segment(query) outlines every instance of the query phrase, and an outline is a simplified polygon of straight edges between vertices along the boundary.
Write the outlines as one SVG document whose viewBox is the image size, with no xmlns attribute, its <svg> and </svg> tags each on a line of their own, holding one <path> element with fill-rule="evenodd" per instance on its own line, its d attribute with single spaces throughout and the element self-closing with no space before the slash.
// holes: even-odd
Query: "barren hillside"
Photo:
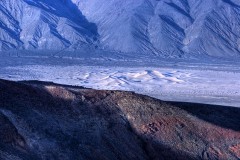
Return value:
<svg viewBox="0 0 240 160">
<path fill-rule="evenodd" d="M 44 82 L 15 82 L 0 80 L 0 159 L 10 160 L 15 159 L 98 159 L 106 160 L 123 159 L 185 159 L 220 159 L 225 160 L 229 159 L 236 160 L 240 158 L 240 109 L 236 108 L 198 104 L 170 102 L 166 102 L 130 92 L 114 91 L 101 91 L 71 86 L 67 86 Z"/>
</svg>

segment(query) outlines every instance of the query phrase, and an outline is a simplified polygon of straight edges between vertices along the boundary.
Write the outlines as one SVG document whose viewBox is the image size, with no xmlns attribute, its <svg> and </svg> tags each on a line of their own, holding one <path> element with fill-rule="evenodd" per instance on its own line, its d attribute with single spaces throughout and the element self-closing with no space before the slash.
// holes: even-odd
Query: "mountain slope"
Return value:
<svg viewBox="0 0 240 160">
<path fill-rule="evenodd" d="M 201 0 L 142 0 L 122 2 L 121 0 L 103 1 L 104 0 L 82 1 L 78 0 L 78 6 L 86 16 L 88 18 L 99 26 L 99 32 L 101 36 L 100 40 L 104 46 L 128 52 L 151 52 L 171 56 L 180 56 L 184 53 L 195 54 L 205 54 L 213 56 L 234 56 L 239 55 L 239 49 L 240 35 L 239 31 L 240 15 L 240 9 L 237 1 Z M 114 35 L 110 34 L 114 31 Z M 123 34 L 127 36 L 122 36 Z"/>
<path fill-rule="evenodd" d="M 185 57 L 206 55 L 216 57 L 239 57 L 240 53 L 240 31 L 238 26 L 240 25 L 240 3 L 236 0 L 130 0 L 126 1 L 118 0 L 58 0 L 54 1 L 40 0 L 2 0 L 0 3 L 0 50 L 15 49 L 58 50 L 79 50 L 84 47 L 91 48 L 99 48 L 108 51 L 124 52 L 130 55 L 135 54 L 159 55 L 165 57 Z"/>
<path fill-rule="evenodd" d="M 45 82 L 13 82 L 0 80 L 0 159 L 4 160 L 27 159 L 76 159 L 123 160 L 127 159 L 146 160 L 150 159 L 183 160 L 187 159 L 191 160 L 206 159 L 211 160 L 220 159 L 224 160 L 227 159 L 236 160 L 240 158 L 240 131 L 239 120 L 240 109 L 236 108 L 198 104 L 165 102 L 145 96 L 136 94 L 131 92 L 111 91 L 102 91 L 70 86 L 56 84 Z"/>
<path fill-rule="evenodd" d="M 81 13 L 71 1 L 55 0 L 57 1 L 37 0 L 4 0 L 0 2 L 0 10 L 1 14 L 0 21 L 1 21 L 0 25 L 1 33 L 0 37 L 1 41 L 0 47 L 3 51 L 3 49 L 29 49 L 52 50 L 58 50 L 70 47 L 73 48 L 77 48 L 85 44 L 93 44 L 96 39 L 97 33 L 96 26 L 92 23 L 88 22 Z"/>
</svg>

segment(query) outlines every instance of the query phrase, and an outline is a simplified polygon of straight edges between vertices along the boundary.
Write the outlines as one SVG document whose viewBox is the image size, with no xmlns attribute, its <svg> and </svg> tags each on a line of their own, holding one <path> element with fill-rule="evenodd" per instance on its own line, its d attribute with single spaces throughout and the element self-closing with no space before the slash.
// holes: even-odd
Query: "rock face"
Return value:
<svg viewBox="0 0 240 160">
<path fill-rule="evenodd" d="M 60 85 L 46 82 L 13 82 L 0 80 L 0 159 L 6 160 L 19 159 L 91 159 L 111 160 L 118 159 L 134 159 L 138 160 L 145 159 L 184 159 L 205 159 L 236 160 L 240 158 L 239 147 L 240 149 L 240 109 L 228 107 L 186 103 L 166 102 L 130 92 L 114 91 L 101 91 L 77 87 Z"/>
<path fill-rule="evenodd" d="M 239 37 L 240 33 L 238 27 L 240 21 L 239 17 L 240 9 L 240 4 L 238 0 L 130 0 L 126 1 L 118 0 L 111 0 L 107 1 L 103 0 L 73 0 L 87 18 L 92 22 L 97 23 L 101 44 L 105 47 L 125 52 L 146 53 L 153 53 L 165 56 L 176 57 L 184 55 L 188 56 L 197 54 L 204 55 L 208 55 L 217 57 L 222 56 L 229 57 L 239 55 L 239 47 L 240 41 Z"/>
<path fill-rule="evenodd" d="M 127 56 L 135 54 L 140 55 L 157 55 L 165 57 L 189 57 L 193 56 L 233 57 L 239 57 L 240 53 L 240 32 L 239 28 L 240 20 L 240 4 L 238 0 L 129 0 L 127 1 L 117 0 L 21 0 L 0 0 L 0 50 L 10 50 L 15 49 L 45 52 L 50 51 L 60 51 L 68 53 L 75 50 L 79 55 L 83 48 L 84 54 L 88 55 L 90 51 L 85 49 L 91 49 L 99 48 L 107 51 L 122 52 L 127 53 Z"/>
<path fill-rule="evenodd" d="M 83 47 L 87 45 L 89 46 L 93 45 L 97 39 L 97 29 L 96 25 L 88 21 L 82 14 L 80 10 L 73 4 L 71 0 L 6 0 L 2 0 L 0 3 L 0 50 L 18 49 L 35 50 L 33 49 L 42 50 L 60 50 L 70 48 L 74 49 Z"/>
</svg>

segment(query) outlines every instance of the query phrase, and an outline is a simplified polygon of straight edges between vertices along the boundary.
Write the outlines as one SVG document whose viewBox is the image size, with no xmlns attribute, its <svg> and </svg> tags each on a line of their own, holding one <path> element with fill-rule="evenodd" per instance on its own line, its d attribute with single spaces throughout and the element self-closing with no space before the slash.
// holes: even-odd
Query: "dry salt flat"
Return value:
<svg viewBox="0 0 240 160">
<path fill-rule="evenodd" d="M 226 105 L 240 107 L 240 73 L 235 71 L 224 71 L 193 69 L 177 69 L 173 67 L 166 68 L 156 67 L 120 67 L 86 66 L 62 66 L 24 65 L 22 66 L 7 66 L 0 69 L 0 78 L 11 80 L 32 80 L 51 81 L 57 83 L 82 86 L 97 89 L 120 90 L 132 91 L 154 97 L 159 99 L 171 101 L 182 101 L 213 104 Z"/>
</svg>

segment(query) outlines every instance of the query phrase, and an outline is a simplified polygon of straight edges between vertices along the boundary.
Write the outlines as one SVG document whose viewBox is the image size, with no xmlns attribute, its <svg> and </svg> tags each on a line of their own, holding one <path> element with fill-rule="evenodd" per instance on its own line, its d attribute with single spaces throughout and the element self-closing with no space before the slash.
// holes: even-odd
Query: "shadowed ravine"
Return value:
<svg viewBox="0 0 240 160">
<path fill-rule="evenodd" d="M 240 109 L 228 107 L 176 102 L 165 102 L 152 98 L 130 92 L 116 91 L 101 91 L 79 87 L 62 85 L 46 82 L 39 82 L 35 81 L 27 82 L 15 82 L 0 80 L 0 159 L 6 160 L 17 159 L 82 159 L 97 159 L 106 160 L 123 159 L 121 160 L 134 159 L 138 160 L 145 159 L 184 159 L 218 159 L 223 160 L 240 158 Z"/>
</svg>

